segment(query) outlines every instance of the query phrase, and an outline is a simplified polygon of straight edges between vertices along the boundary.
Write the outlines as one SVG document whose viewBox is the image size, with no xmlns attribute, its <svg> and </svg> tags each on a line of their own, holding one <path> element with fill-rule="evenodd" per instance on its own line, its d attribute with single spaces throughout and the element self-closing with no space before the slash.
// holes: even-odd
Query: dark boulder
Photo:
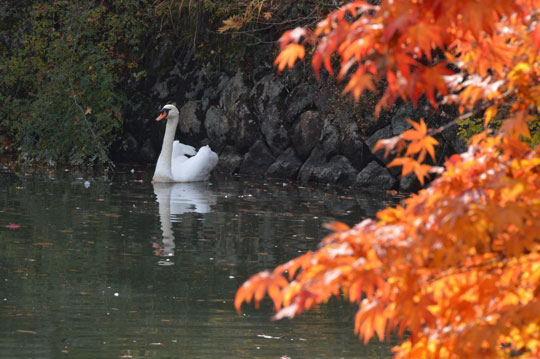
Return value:
<svg viewBox="0 0 540 359">
<path fill-rule="evenodd" d="M 225 173 L 230 174 L 234 174 L 239 172 L 243 157 L 236 151 L 234 147 L 230 146 L 226 146 L 223 150 L 219 155 L 219 160 L 216 169 L 217 172 Z"/>
<path fill-rule="evenodd" d="M 236 131 L 231 140 L 234 144 L 236 149 L 241 153 L 246 153 L 249 149 L 261 136 L 260 128 L 258 120 L 250 110 L 246 103 L 240 101 L 233 106 L 229 113 L 228 117 L 236 120 Z"/>
<path fill-rule="evenodd" d="M 256 83 L 250 93 L 250 97 L 254 105 L 256 111 L 261 114 L 263 113 L 268 105 L 276 103 L 282 100 L 281 95 L 284 91 L 284 86 L 280 80 L 276 78 L 274 74 L 269 74 L 264 76 L 260 81 Z"/>
<path fill-rule="evenodd" d="M 275 156 L 279 156 L 290 144 L 290 140 L 287 131 L 283 125 L 279 111 L 276 105 L 272 104 L 266 108 L 263 114 L 262 113 L 261 129 L 262 134 L 266 142 Z"/>
<path fill-rule="evenodd" d="M 385 150 L 381 149 L 374 151 L 375 146 L 380 139 L 387 139 L 393 137 L 392 126 L 388 125 L 378 130 L 374 133 L 367 139 L 366 143 L 373 154 L 379 161 L 386 164 L 390 163 L 393 158 L 390 154 L 385 157 Z"/>
<path fill-rule="evenodd" d="M 182 143 L 189 143 L 198 140 L 201 134 L 202 122 L 199 117 L 199 104 L 194 101 L 187 101 L 180 109 L 178 128 L 182 137 Z M 191 140 L 191 141 L 185 139 L 187 138 Z"/>
<path fill-rule="evenodd" d="M 401 178 L 399 182 L 399 186 L 402 191 L 409 192 L 416 192 L 422 188 L 422 186 L 414 173 L 410 173 L 405 176 Z"/>
<path fill-rule="evenodd" d="M 270 150 L 267 146 L 262 140 L 258 140 L 250 149 L 244 157 L 243 161 L 240 167 L 239 173 L 245 175 L 249 175 L 259 177 L 265 177 L 267 171 L 270 166 L 275 162 L 275 158 L 272 154 Z"/>
<path fill-rule="evenodd" d="M 319 112 L 315 111 L 306 111 L 300 115 L 299 119 L 295 123 L 292 129 L 291 139 L 294 147 L 299 157 L 303 160 L 307 159 L 313 148 L 318 144 L 323 126 L 323 122 Z"/>
<path fill-rule="evenodd" d="M 288 149 L 284 151 L 268 169 L 267 172 L 267 176 L 275 178 L 291 179 L 295 179 L 302 164 L 302 163 L 296 154 L 293 147 L 289 147 Z"/>
<path fill-rule="evenodd" d="M 287 109 L 285 113 L 285 121 L 289 124 L 293 122 L 301 113 L 307 110 L 315 109 L 315 105 L 318 94 L 318 89 L 313 85 L 308 84 L 304 83 L 298 87 L 293 90 L 286 99 L 286 103 Z"/>
<path fill-rule="evenodd" d="M 305 184 L 309 182 L 336 184 L 347 186 L 354 183 L 357 172 L 348 159 L 341 155 L 336 155 L 332 157 L 327 161 L 326 152 L 323 146 L 319 145 L 313 149 L 310 156 L 300 169 L 298 179 L 301 184 Z"/>
<path fill-rule="evenodd" d="M 204 123 L 205 129 L 214 150 L 214 151 L 221 152 L 228 140 L 234 132 L 236 123 L 230 120 L 221 109 L 214 106 L 211 106 L 206 113 L 206 117 Z"/>
<path fill-rule="evenodd" d="M 388 169 L 380 165 L 376 161 L 372 161 L 362 170 L 358 174 L 355 181 L 354 186 L 362 189 L 377 190 L 387 190 L 393 188 L 396 183 L 396 180 L 394 176 L 392 176 Z"/>
</svg>

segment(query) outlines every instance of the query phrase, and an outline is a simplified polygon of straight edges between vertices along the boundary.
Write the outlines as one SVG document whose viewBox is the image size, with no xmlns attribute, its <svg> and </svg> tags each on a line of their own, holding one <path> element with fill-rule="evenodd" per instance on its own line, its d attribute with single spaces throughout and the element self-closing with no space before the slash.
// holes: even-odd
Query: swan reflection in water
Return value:
<svg viewBox="0 0 540 359">
<path fill-rule="evenodd" d="M 196 182 L 192 183 L 154 183 L 153 186 L 157 201 L 159 205 L 159 212 L 162 234 L 162 244 L 155 242 L 153 244 L 155 255 L 165 258 L 157 263 L 160 265 L 174 265 L 170 257 L 174 257 L 174 251 L 175 247 L 172 223 L 181 221 L 180 215 L 191 212 L 204 214 L 212 211 L 211 206 L 216 204 L 216 197 L 208 191 L 207 186 L 208 184 L 204 182 Z"/>
</svg>

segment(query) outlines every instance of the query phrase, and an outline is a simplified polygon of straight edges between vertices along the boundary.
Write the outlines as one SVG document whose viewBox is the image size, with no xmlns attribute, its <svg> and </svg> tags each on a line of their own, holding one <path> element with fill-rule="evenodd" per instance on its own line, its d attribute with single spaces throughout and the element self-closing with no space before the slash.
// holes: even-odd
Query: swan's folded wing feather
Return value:
<svg viewBox="0 0 540 359">
<path fill-rule="evenodd" d="M 178 141 L 174 141 L 173 144 L 173 158 L 180 156 L 186 155 L 190 156 L 194 156 L 198 153 L 197 152 L 194 147 L 193 147 L 189 145 L 183 144 Z"/>
<path fill-rule="evenodd" d="M 186 182 L 203 181 L 209 178 L 211 172 L 217 164 L 218 160 L 218 156 L 207 146 L 203 146 L 197 153 L 196 155 L 182 162 L 173 161 L 173 166 L 172 170 L 173 178 L 178 182 Z"/>
</svg>

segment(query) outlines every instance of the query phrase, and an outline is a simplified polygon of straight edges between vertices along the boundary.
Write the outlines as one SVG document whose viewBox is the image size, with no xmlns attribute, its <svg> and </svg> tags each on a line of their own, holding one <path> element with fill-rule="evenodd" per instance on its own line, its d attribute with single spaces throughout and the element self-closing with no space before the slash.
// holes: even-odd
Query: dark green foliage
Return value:
<svg viewBox="0 0 540 359">
<path fill-rule="evenodd" d="M 478 118 L 467 118 L 463 120 L 458 121 L 458 130 L 457 134 L 462 140 L 467 141 L 473 136 L 480 133 L 484 130 L 484 124 L 483 126 L 484 119 L 480 117 Z M 523 138 L 528 143 L 533 147 L 537 146 L 540 142 L 540 121 L 538 119 L 529 122 L 529 127 L 531 138 L 529 139 Z M 494 131 L 498 131 L 502 123 L 500 116 L 496 116 L 489 122 L 489 128 Z"/>
<path fill-rule="evenodd" d="M 122 126 L 122 106 L 126 104 L 127 97 L 120 84 L 126 81 L 130 72 L 134 72 L 140 51 L 138 47 L 145 35 L 145 24 L 151 12 L 142 0 L 120 0 L 105 2 L 56 0 L 51 2 L 27 2 L 17 8 L 3 5 L 1 16 L 9 21 L 7 26 L 0 28 L 1 41 L 0 68 L 0 130 L 11 139 L 23 158 L 41 161 L 65 161 L 75 164 L 91 162 L 109 162 L 108 150 Z"/>
<path fill-rule="evenodd" d="M 17 152 L 22 160 L 78 164 L 110 162 L 109 153 L 112 143 L 119 140 L 125 122 L 122 113 L 135 105 L 130 99 L 151 100 L 145 90 L 179 61 L 194 59 L 193 67 L 183 68 L 188 74 L 195 67 L 209 64 L 216 73 L 251 67 L 255 61 L 264 61 L 266 68 L 271 68 L 273 59 L 270 52 L 279 36 L 285 29 L 314 22 L 331 9 L 317 0 L 310 0 L 305 2 L 268 0 L 157 0 L 153 1 L 139 0 L 20 0 L 16 1 L 0 0 L 0 152 L 7 149 Z M 237 19 L 242 26 L 238 31 L 217 32 L 226 20 Z M 262 60 L 268 51 L 269 59 Z"/>
</svg>

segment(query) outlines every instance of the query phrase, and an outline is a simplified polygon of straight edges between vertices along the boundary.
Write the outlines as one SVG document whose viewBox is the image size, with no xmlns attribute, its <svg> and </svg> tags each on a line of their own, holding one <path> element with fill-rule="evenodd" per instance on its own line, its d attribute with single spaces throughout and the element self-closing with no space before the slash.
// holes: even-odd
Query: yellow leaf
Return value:
<svg viewBox="0 0 540 359">
<path fill-rule="evenodd" d="M 497 108 L 495 107 L 490 107 L 485 111 L 484 115 L 485 119 L 484 120 L 484 127 L 487 127 L 491 119 L 495 116 L 497 112 Z"/>
<path fill-rule="evenodd" d="M 246 21 L 247 20 L 243 17 L 238 15 L 235 15 L 223 21 L 223 26 L 218 29 L 218 33 L 223 33 L 230 30 L 239 30 L 243 26 Z"/>
</svg>

